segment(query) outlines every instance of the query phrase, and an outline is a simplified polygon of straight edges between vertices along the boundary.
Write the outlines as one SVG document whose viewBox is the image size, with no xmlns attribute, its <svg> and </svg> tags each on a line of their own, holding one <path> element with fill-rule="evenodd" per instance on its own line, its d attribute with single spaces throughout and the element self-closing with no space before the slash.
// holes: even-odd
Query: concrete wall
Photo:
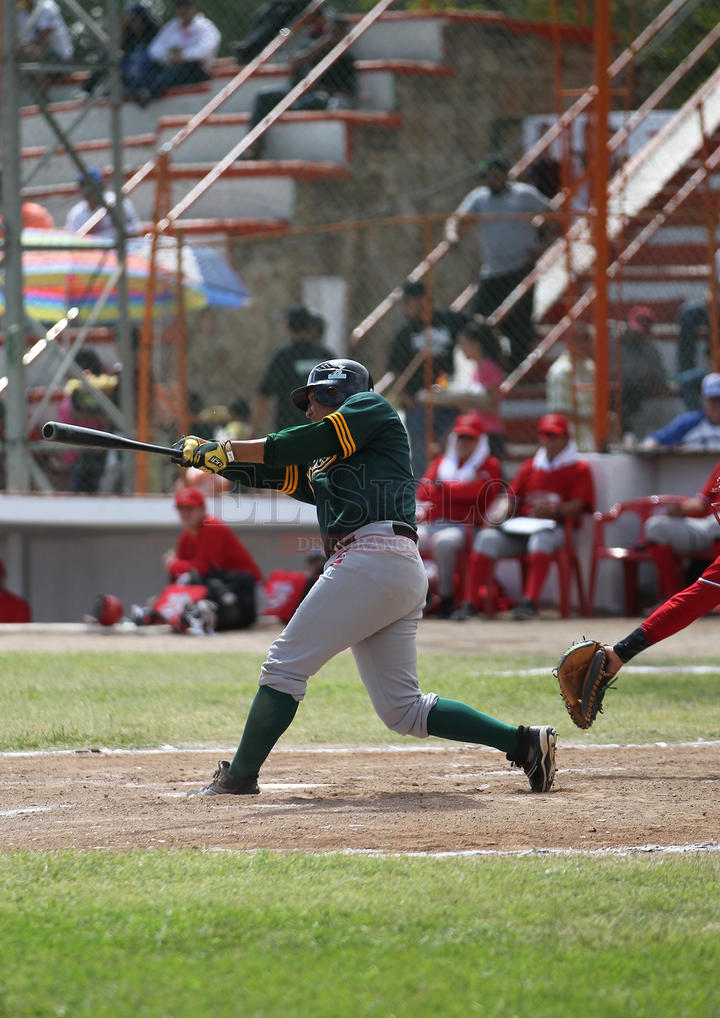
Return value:
<svg viewBox="0 0 720 1018">
<path fill-rule="evenodd" d="M 175 544 L 179 527 L 170 496 L 148 497 L 18 496 L 0 495 L 0 556 L 6 561 L 8 588 L 25 595 L 31 603 L 35 621 L 75 622 L 91 611 L 96 595 L 111 592 L 122 599 L 126 609 L 160 590 L 166 584 L 162 564 L 162 553 Z M 257 560 L 265 575 L 273 568 L 302 569 L 304 556 L 319 539 L 313 508 L 276 494 L 262 497 L 224 495 L 209 503 L 209 510 L 230 524 Z M 695 494 L 717 461 L 716 454 L 693 453 L 633 456 L 622 454 L 589 456 L 596 484 L 599 510 L 642 493 Z M 619 566 L 604 565 L 595 602 L 598 610 L 622 613 L 622 572 Z M 500 577 L 511 593 L 518 593 L 518 566 L 510 562 L 501 565 Z M 589 567 L 592 528 L 589 520 L 581 533 L 580 556 Z M 634 538 L 627 522 L 615 532 L 619 545 Z M 551 604 L 555 595 L 554 569 L 543 597 Z"/>
</svg>

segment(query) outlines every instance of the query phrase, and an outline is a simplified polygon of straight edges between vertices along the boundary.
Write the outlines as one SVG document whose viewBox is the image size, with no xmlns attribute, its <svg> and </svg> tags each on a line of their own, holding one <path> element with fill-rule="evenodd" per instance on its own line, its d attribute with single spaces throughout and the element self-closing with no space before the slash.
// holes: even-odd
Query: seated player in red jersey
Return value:
<svg viewBox="0 0 720 1018">
<path fill-rule="evenodd" d="M 538 618 L 537 604 L 555 554 L 565 541 L 565 525 L 568 520 L 579 527 L 582 514 L 593 511 L 595 506 L 594 482 L 588 463 L 579 457 L 576 443 L 571 439 L 567 419 L 557 412 L 542 416 L 538 424 L 540 447 L 534 456 L 522 463 L 505 494 L 490 508 L 487 525 L 476 536 L 467 569 L 464 602 L 455 617 L 459 620 L 470 617 L 476 610 L 475 599 L 479 588 L 491 580 L 496 560 L 527 554 L 528 568 L 522 596 L 512 615 L 517 621 Z"/>
<path fill-rule="evenodd" d="M 438 572 L 438 591 L 440 599 L 436 614 L 438 618 L 449 618 L 455 606 L 453 586 L 458 557 L 467 546 L 469 528 L 482 526 L 488 506 L 500 494 L 501 468 L 499 460 L 490 453 L 489 442 L 480 417 L 470 412 L 458 417 L 453 427 L 444 453 L 431 463 L 417 490 L 419 549 L 423 559 L 434 559 Z"/>
</svg>

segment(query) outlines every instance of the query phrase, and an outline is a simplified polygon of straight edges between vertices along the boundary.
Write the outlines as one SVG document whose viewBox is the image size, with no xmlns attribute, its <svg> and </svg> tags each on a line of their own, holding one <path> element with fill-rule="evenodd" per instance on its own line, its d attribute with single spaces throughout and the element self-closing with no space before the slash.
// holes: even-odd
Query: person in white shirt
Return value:
<svg viewBox="0 0 720 1018">
<path fill-rule="evenodd" d="M 73 55 L 73 47 L 68 29 L 62 17 L 57 3 L 53 0 L 22 0 L 17 12 L 17 26 L 21 57 L 27 60 L 46 61 L 50 60 L 69 61 Z"/>
<path fill-rule="evenodd" d="M 172 87 L 206 81 L 211 77 L 212 63 L 217 53 L 221 39 L 220 33 L 215 24 L 199 11 L 194 0 L 175 0 L 177 16 L 163 26 L 150 44 L 148 52 L 152 62 L 146 76 L 130 96 L 143 107 Z"/>
<path fill-rule="evenodd" d="M 475 216 L 477 234 L 482 254 L 478 288 L 473 300 L 471 314 L 485 318 L 491 315 L 532 270 L 538 256 L 556 228 L 546 221 L 537 227 L 532 220 L 549 210 L 549 200 L 533 187 L 509 178 L 509 165 L 503 157 L 495 154 L 481 168 L 482 185 L 470 191 L 446 222 L 445 236 L 449 243 L 456 244 L 460 237 L 460 226 L 464 217 Z M 532 319 L 534 292 L 532 285 L 506 315 L 499 326 L 510 342 L 508 367 L 511 371 L 518 367 L 537 343 Z"/>
<path fill-rule="evenodd" d="M 26 61 L 49 63 L 65 63 L 71 60 L 74 52 L 69 31 L 55 0 L 19 0 L 17 14 L 18 46 L 18 54 L 21 60 Z M 58 71 L 47 73 L 36 71 L 29 75 L 31 90 L 44 95 L 58 76 Z"/>
<path fill-rule="evenodd" d="M 113 207 L 117 201 L 114 192 L 102 190 L 103 179 L 101 172 L 94 167 L 89 167 L 85 174 L 78 175 L 77 182 L 82 199 L 70 208 L 65 221 L 65 230 L 74 233 L 86 233 L 91 236 L 116 240 L 116 230 L 111 216 L 106 212 L 100 220 L 87 231 L 83 230 L 84 225 L 103 204 L 107 207 Z M 129 237 L 140 235 L 142 231 L 140 220 L 130 198 L 124 198 L 122 204 L 125 222 L 125 235 Z"/>
</svg>

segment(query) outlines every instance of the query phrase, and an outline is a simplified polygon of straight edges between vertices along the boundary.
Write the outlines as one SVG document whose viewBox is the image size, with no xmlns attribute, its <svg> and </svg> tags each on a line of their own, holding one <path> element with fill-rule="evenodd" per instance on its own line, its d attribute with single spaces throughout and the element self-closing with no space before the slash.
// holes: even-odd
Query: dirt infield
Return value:
<svg viewBox="0 0 720 1018">
<path fill-rule="evenodd" d="M 496 751 L 463 745 L 409 742 L 398 750 L 385 747 L 303 747 L 281 744 L 262 769 L 262 796 L 187 800 L 186 792 L 209 780 L 219 758 L 231 755 L 233 748 L 126 752 L 94 751 L 0 755 L 0 850 L 196 848 L 206 849 L 349 850 L 434 852 L 615 849 L 704 845 L 716 848 L 720 826 L 720 744 L 581 747 L 559 740 L 558 772 L 553 790 L 547 795 L 530 795 L 526 778 Z M 419 640 L 420 652 L 496 653 L 522 640 L 533 645 L 539 664 L 554 661 L 559 651 L 584 632 L 611 641 L 630 632 L 638 620 L 547 620 L 522 626 L 506 622 L 422 623 Z M 194 652 L 246 650 L 263 653 L 278 627 L 264 626 L 252 631 L 204 639 L 161 635 L 142 637 L 108 633 L 36 632 L 31 640 L 32 649 L 171 650 Z M 664 657 L 707 658 L 716 652 L 717 620 L 709 618 L 663 644 Z M 2 648 L 28 647 L 28 633 L 6 631 L 2 636 Z M 661 647 L 643 654 L 643 665 L 658 658 Z"/>
<path fill-rule="evenodd" d="M 219 752 L 95 753 L 0 757 L 0 780 L 3 796 L 0 850 L 196 848 L 208 849 L 361 850 L 438 852 L 624 848 L 650 845 L 671 846 L 712 842 L 720 829 L 720 745 L 559 748 L 556 784 L 548 795 L 532 795 L 523 773 L 510 768 L 501 753 L 481 748 L 437 745 L 398 750 L 374 748 L 276 749 L 263 770 L 261 796 L 186 799 L 187 791 L 207 781 L 215 766 Z"/>
</svg>

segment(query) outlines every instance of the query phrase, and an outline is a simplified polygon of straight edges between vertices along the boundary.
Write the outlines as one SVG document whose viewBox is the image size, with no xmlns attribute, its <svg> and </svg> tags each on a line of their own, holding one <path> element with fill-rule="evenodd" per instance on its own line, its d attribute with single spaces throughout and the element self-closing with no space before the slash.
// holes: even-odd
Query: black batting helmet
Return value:
<svg viewBox="0 0 720 1018">
<path fill-rule="evenodd" d="M 292 391 L 291 397 L 295 405 L 302 411 L 306 411 L 309 405 L 308 388 L 314 389 L 314 399 L 323 406 L 338 406 L 355 393 L 373 390 L 373 380 L 367 368 L 357 361 L 341 358 L 325 361 L 315 366 L 309 373 L 306 385 Z"/>
</svg>

